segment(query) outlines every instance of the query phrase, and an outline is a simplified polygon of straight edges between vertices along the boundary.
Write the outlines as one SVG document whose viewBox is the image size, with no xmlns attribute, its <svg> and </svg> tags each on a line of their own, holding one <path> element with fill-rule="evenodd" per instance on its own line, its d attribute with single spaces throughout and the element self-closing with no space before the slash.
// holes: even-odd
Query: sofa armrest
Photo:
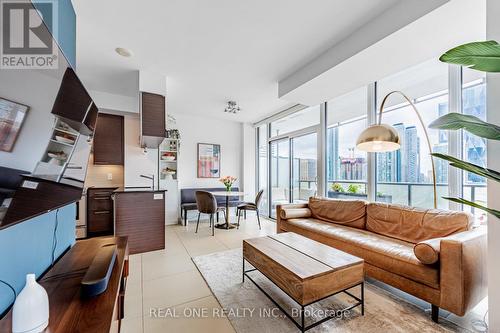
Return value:
<svg viewBox="0 0 500 333">
<path fill-rule="evenodd" d="M 281 211 L 284 209 L 293 209 L 304 208 L 308 208 L 308 203 L 303 203 L 305 204 L 287 204 L 281 205 L 283 204 L 278 204 L 276 207 L 276 220 L 277 232 L 279 233 L 284 231 L 281 227 L 282 218 L 281 217 Z"/>
<path fill-rule="evenodd" d="M 441 307 L 460 316 L 464 315 L 484 298 L 487 294 L 487 232 L 485 227 L 459 233 L 443 238 L 440 245 L 440 265 Z"/>
</svg>

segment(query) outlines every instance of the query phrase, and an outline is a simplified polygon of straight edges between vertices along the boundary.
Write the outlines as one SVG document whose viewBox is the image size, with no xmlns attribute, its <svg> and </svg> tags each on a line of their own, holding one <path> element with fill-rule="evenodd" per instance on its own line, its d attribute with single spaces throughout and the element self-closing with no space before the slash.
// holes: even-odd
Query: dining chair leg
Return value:
<svg viewBox="0 0 500 333">
<path fill-rule="evenodd" d="M 257 208 L 256 212 L 259 228 L 259 230 L 261 230 L 261 226 L 259 214 L 259 210 Z"/>
<path fill-rule="evenodd" d="M 195 233 L 197 233 L 200 220 L 200 214 L 201 216 L 200 212 L 198 215 L 196 229 Z"/>
<path fill-rule="evenodd" d="M 215 221 L 213 221 L 213 214 L 211 214 L 211 218 L 212 222 L 211 220 L 212 224 L 211 222 L 212 230 L 212 236 L 214 236 L 215 225 Z"/>
<path fill-rule="evenodd" d="M 239 229 L 240 224 L 241 210 L 242 209 L 237 209 L 237 214 L 238 218 L 237 223 L 237 229 Z"/>
<path fill-rule="evenodd" d="M 247 217 L 247 211 L 248 210 L 244 209 L 244 218 L 246 221 Z"/>
<path fill-rule="evenodd" d="M 217 224 L 219 221 L 219 212 L 217 212 L 216 214 Z"/>
<path fill-rule="evenodd" d="M 187 226 L 187 210 L 184 210 L 184 225 Z"/>
</svg>

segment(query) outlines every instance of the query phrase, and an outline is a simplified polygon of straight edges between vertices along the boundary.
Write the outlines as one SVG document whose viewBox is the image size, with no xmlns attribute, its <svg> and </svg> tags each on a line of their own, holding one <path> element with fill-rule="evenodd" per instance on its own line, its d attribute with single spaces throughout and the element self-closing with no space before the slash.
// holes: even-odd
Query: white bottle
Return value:
<svg viewBox="0 0 500 333">
<path fill-rule="evenodd" d="M 17 297 L 13 307 L 12 320 L 12 333 L 36 333 L 41 332 L 48 326 L 49 316 L 49 305 L 48 296 L 46 290 L 36 282 L 35 274 L 27 274 L 26 279 L 26 284 Z"/>
</svg>

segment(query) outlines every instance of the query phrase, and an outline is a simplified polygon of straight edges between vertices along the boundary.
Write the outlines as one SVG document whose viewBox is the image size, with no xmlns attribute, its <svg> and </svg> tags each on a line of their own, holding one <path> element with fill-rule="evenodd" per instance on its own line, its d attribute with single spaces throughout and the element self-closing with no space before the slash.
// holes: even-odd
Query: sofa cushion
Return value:
<svg viewBox="0 0 500 333">
<path fill-rule="evenodd" d="M 361 229 L 365 229 L 366 219 L 366 202 L 362 200 L 346 200 L 313 197 L 309 199 L 309 208 L 313 217 L 318 219 Z"/>
<path fill-rule="evenodd" d="M 280 216 L 282 219 L 301 218 L 306 218 L 311 217 L 311 210 L 308 208 L 283 208 L 281 211 Z"/>
<path fill-rule="evenodd" d="M 387 271 L 400 275 L 417 282 L 424 284 L 433 288 L 439 288 L 439 267 L 436 265 L 424 265 L 417 259 L 413 251 L 413 244 L 392 238 L 383 236 L 366 230 L 357 229 L 335 224 L 312 218 L 304 219 L 295 219 L 283 220 L 281 226 L 284 230 L 298 233 L 364 259 L 367 263 Z"/>
<path fill-rule="evenodd" d="M 439 261 L 440 248 L 441 238 L 435 238 L 433 239 L 426 240 L 419 243 L 415 244 L 414 249 L 415 256 L 424 264 L 433 264 Z"/>
<path fill-rule="evenodd" d="M 458 232 L 469 230 L 471 226 L 472 217 L 469 213 L 430 209 L 415 208 L 406 206 L 382 203 L 369 203 L 367 207 L 367 218 L 366 229 L 382 235 L 391 237 L 416 244 L 424 240 L 441 237 L 445 237 Z"/>
</svg>

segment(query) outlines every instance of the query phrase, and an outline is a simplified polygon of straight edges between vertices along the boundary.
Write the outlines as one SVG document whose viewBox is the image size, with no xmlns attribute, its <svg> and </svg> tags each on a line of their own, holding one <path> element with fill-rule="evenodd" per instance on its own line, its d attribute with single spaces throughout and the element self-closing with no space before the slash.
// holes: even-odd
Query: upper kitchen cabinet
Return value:
<svg viewBox="0 0 500 333">
<path fill-rule="evenodd" d="M 99 113 L 94 138 L 93 146 L 94 160 L 94 164 L 103 165 L 124 165 L 124 120 L 123 116 Z"/>
<path fill-rule="evenodd" d="M 62 83 L 56 97 L 52 110 L 52 114 L 58 116 L 67 124 L 81 134 L 89 135 L 94 131 L 96 122 L 98 109 L 85 89 L 73 70 L 69 66 L 65 72 L 63 78 Z"/>
<path fill-rule="evenodd" d="M 165 137 L 165 123 L 166 125 L 165 116 L 166 112 L 165 105 L 165 97 L 158 94 L 146 92 L 141 92 L 140 114 L 141 120 L 141 146 L 152 148 L 158 148 Z"/>
</svg>

